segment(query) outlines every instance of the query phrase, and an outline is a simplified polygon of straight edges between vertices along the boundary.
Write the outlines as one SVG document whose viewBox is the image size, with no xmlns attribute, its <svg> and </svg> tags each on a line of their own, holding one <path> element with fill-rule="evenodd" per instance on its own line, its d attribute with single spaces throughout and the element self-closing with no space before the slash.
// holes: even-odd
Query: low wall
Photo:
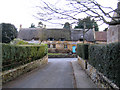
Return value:
<svg viewBox="0 0 120 90">
<path fill-rule="evenodd" d="M 119 89 L 119 87 L 117 87 L 117 85 L 113 83 L 111 82 L 113 81 L 111 81 L 103 75 L 103 74 L 99 72 L 85 60 L 84 60 L 78 56 L 78 61 L 80 65 L 86 72 L 94 82 L 95 84 L 96 82 L 96 85 L 100 88 L 109 88 L 114 89 L 112 88 Z"/>
<path fill-rule="evenodd" d="M 5 84 L 5 83 L 14 79 L 22 74 L 23 74 L 32 70 L 38 67 L 41 67 L 47 64 L 48 62 L 48 56 L 47 55 L 42 58 L 43 59 L 36 60 L 27 64 L 20 66 L 14 69 L 2 72 L 2 74 L 0 76 L 2 76 L 2 83 Z"/>
<path fill-rule="evenodd" d="M 74 55 L 48 55 L 49 58 L 76 58 L 77 57 L 76 54 L 72 54 Z"/>
<path fill-rule="evenodd" d="M 67 48 L 59 48 L 61 49 L 57 48 L 48 48 L 48 53 L 66 53 L 73 52 L 71 51 Z"/>
<path fill-rule="evenodd" d="M 78 56 L 78 61 L 80 65 L 83 69 L 84 69 L 88 68 L 86 67 L 87 61 L 85 60 L 81 60 L 83 59 Z"/>
</svg>

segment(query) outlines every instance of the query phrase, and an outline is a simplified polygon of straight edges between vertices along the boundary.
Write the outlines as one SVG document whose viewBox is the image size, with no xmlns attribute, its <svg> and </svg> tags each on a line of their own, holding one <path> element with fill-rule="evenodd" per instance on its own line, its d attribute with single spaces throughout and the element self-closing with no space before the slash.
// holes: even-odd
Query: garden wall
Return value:
<svg viewBox="0 0 120 90">
<path fill-rule="evenodd" d="M 68 49 L 64 48 L 60 49 L 54 48 L 48 48 L 48 53 L 67 53 L 72 52 Z"/>
<path fill-rule="evenodd" d="M 99 88 L 109 88 L 114 89 L 112 88 L 116 89 L 119 89 L 119 87 L 110 80 L 96 69 L 90 64 L 87 62 L 88 61 L 81 58 L 78 56 L 78 62 L 82 68 L 84 71 L 85 69 L 86 74 L 88 74 L 93 81 L 98 87 Z"/>
<path fill-rule="evenodd" d="M 12 80 L 17 77 L 24 73 L 25 73 L 34 69 L 35 68 L 40 67 L 46 64 L 47 64 L 48 60 L 47 50 L 47 46 L 45 45 L 43 45 L 39 46 L 41 45 L 33 46 L 35 45 L 29 46 L 31 45 L 24 46 L 10 45 L 6 44 L 2 44 L 2 74 L 0 75 L 2 78 L 2 82 L 5 83 Z"/>
<path fill-rule="evenodd" d="M 28 72 L 36 68 L 40 68 L 48 63 L 48 56 L 47 55 L 45 56 L 41 59 L 36 60 L 32 62 L 28 63 L 24 65 L 22 65 L 16 68 L 2 72 L 2 75 L 1 73 L 0 77 L 2 77 L 2 82 L 3 84 L 7 83 L 7 82 L 12 80 L 23 74 Z"/>
</svg>

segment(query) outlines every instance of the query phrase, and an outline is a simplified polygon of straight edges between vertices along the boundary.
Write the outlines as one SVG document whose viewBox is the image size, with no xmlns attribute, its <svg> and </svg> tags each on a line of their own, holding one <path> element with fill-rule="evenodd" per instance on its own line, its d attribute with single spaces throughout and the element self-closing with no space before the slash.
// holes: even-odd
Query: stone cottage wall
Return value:
<svg viewBox="0 0 120 90">
<path fill-rule="evenodd" d="M 112 26 L 113 25 L 109 26 L 109 28 L 107 32 L 107 43 L 110 44 L 108 43 L 120 42 L 120 25 L 114 25 Z"/>
</svg>

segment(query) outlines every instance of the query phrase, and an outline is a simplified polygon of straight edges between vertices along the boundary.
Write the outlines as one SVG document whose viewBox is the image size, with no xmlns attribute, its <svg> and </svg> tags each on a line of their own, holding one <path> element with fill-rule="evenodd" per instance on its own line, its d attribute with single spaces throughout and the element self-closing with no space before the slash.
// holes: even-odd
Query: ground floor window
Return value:
<svg viewBox="0 0 120 90">
<path fill-rule="evenodd" d="M 67 45 L 64 45 L 64 48 L 67 48 Z"/>
<path fill-rule="evenodd" d="M 53 48 L 56 48 L 56 46 L 57 45 L 53 44 Z"/>
<path fill-rule="evenodd" d="M 48 44 L 48 48 L 50 48 L 50 44 Z"/>
</svg>

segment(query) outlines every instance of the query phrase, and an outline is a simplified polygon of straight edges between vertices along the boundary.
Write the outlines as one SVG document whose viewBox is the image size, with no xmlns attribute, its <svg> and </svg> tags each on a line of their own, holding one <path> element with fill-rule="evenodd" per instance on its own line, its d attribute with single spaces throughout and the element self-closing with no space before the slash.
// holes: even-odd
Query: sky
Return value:
<svg viewBox="0 0 120 90">
<path fill-rule="evenodd" d="M 31 25 L 31 23 L 34 23 L 37 27 L 39 20 L 32 16 L 35 14 L 36 14 L 36 6 L 39 5 L 39 1 L 41 0 L 0 0 L 0 23 L 10 23 L 14 25 L 15 25 L 15 26 L 18 30 L 19 31 L 20 24 L 21 24 L 23 28 L 29 28 Z M 117 6 L 117 0 L 97 0 L 101 5 L 105 6 L 109 6 L 115 9 Z M 47 29 L 48 28 L 55 28 L 56 26 L 57 25 L 52 25 L 48 23 L 43 23 L 46 24 Z M 62 1 L 60 2 L 64 3 L 64 0 L 50 0 L 48 1 L 55 3 L 53 2 L 57 2 Z M 99 27 L 100 31 L 107 27 L 107 25 L 103 24 L 105 25 L 103 25 Z M 62 28 L 64 26 L 58 25 L 57 26 L 58 28 Z M 49 0 L 45 0 L 47 1 Z"/>
</svg>

